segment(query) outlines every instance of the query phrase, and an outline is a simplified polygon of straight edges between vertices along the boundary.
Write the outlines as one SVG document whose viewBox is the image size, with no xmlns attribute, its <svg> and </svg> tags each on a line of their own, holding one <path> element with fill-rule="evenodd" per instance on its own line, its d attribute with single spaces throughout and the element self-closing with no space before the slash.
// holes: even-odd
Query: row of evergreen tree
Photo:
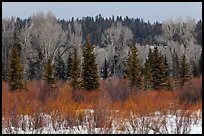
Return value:
<svg viewBox="0 0 204 136">
<path fill-rule="evenodd" d="M 168 87 L 166 88 L 171 89 L 170 83 L 170 79 L 174 78 L 182 87 L 186 81 L 191 78 L 189 66 L 184 53 L 179 59 L 175 52 L 172 62 L 173 62 L 173 73 L 171 76 L 170 71 L 166 57 L 162 55 L 162 53 L 158 51 L 157 47 L 154 47 L 154 49 L 149 49 L 148 58 L 145 63 L 144 68 L 141 67 L 138 56 L 138 50 L 134 43 L 128 57 L 128 61 L 126 73 L 126 78 L 130 81 L 130 85 L 138 88 L 148 90 L 153 89 L 157 89 L 163 86 Z M 94 47 L 91 44 L 90 38 L 88 36 L 86 39 L 86 44 L 83 49 L 83 61 L 81 66 L 80 60 L 77 55 L 77 48 L 74 49 L 73 54 L 69 54 L 68 61 L 66 67 L 60 55 L 60 51 L 58 49 L 58 56 L 55 61 L 57 62 L 55 66 L 52 65 L 52 60 L 48 59 L 46 64 L 44 68 L 44 80 L 46 80 L 49 85 L 54 86 L 57 80 L 70 80 L 70 85 L 75 89 L 80 89 L 91 90 L 99 88 L 99 78 L 98 74 L 97 65 L 95 61 L 96 56 L 93 52 Z M 25 89 L 25 83 L 23 80 L 23 67 L 20 60 L 20 54 L 21 46 L 15 33 L 14 36 L 14 45 L 11 53 L 9 66 L 8 71 L 8 79 L 9 85 L 11 90 L 21 89 Z M 193 71 L 193 76 L 197 76 L 202 74 L 202 54 L 201 56 L 199 66 L 195 65 Z M 105 58 L 104 69 L 102 74 L 102 78 L 104 79 L 108 78 L 109 74 L 107 63 Z"/>
<path fill-rule="evenodd" d="M 154 47 L 154 49 L 149 49 L 148 60 L 147 58 L 143 69 L 141 66 L 139 62 L 138 54 L 138 50 L 136 46 L 133 46 L 129 55 L 128 65 L 127 70 L 127 79 L 129 79 L 131 85 L 141 89 L 142 88 L 146 90 L 155 89 L 157 89 L 163 86 L 167 88 L 168 89 L 172 89 L 171 83 L 170 82 L 172 78 L 174 82 L 181 84 L 179 86 L 183 86 L 185 82 L 191 78 L 193 75 L 193 77 L 198 76 L 203 73 L 202 72 L 202 54 L 200 60 L 199 65 L 198 67 L 195 63 L 192 75 L 191 76 L 190 70 L 189 63 L 187 62 L 185 54 L 182 55 L 180 59 L 178 57 L 175 52 L 174 60 L 172 61 L 176 64 L 173 65 L 174 72 L 172 76 L 170 73 L 170 69 L 168 65 L 166 57 L 162 55 L 162 53 L 158 51 L 157 47 Z"/>
<path fill-rule="evenodd" d="M 89 37 L 87 37 L 86 40 L 86 46 L 84 46 L 83 53 L 82 71 L 81 72 L 80 64 L 80 60 L 77 55 L 77 49 L 75 48 L 73 53 L 73 57 L 71 54 L 69 55 L 67 71 L 65 71 L 65 66 L 61 57 L 58 54 L 57 61 L 56 67 L 52 65 L 52 61 L 49 57 L 46 64 L 44 67 L 44 76 L 43 74 L 44 79 L 51 88 L 55 87 L 56 81 L 57 80 L 62 79 L 66 79 L 70 80 L 70 84 L 73 89 L 80 89 L 91 90 L 98 89 L 99 87 L 99 83 L 98 79 L 99 79 L 97 68 L 97 65 L 95 61 L 96 56 L 93 52 L 93 47 L 91 44 Z M 14 45 L 11 52 L 9 67 L 8 72 L 8 79 L 10 90 L 13 91 L 19 89 L 26 89 L 26 84 L 24 80 L 23 79 L 23 67 L 22 63 L 20 59 L 20 46 L 19 41 L 16 35 L 17 34 L 13 34 L 15 35 Z M 58 53 L 60 54 L 59 50 Z"/>
</svg>

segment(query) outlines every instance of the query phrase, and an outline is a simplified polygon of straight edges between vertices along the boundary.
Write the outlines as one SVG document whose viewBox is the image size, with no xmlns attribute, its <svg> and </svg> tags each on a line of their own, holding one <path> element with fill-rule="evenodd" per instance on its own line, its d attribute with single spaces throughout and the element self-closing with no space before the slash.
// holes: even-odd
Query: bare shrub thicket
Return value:
<svg viewBox="0 0 204 136">
<path fill-rule="evenodd" d="M 181 90 L 178 90 L 179 102 L 182 103 L 195 103 L 200 100 L 202 100 L 202 77 L 200 77 L 198 78 L 192 79 L 189 81 L 185 83 L 185 84 Z"/>
<path fill-rule="evenodd" d="M 129 85 L 127 81 L 125 80 L 111 79 L 110 83 L 108 80 L 105 82 L 104 82 L 107 88 L 107 90 L 112 101 L 113 102 L 119 101 L 122 102 L 126 101 L 131 95 L 133 91 L 131 87 L 129 87 Z"/>
<path fill-rule="evenodd" d="M 54 99 L 53 100 L 57 98 L 59 88 L 53 88 L 48 84 L 44 81 L 39 81 L 43 83 L 40 84 L 39 95 L 39 97 L 40 101 L 45 102 L 46 100 L 46 99 L 50 98 Z"/>
</svg>

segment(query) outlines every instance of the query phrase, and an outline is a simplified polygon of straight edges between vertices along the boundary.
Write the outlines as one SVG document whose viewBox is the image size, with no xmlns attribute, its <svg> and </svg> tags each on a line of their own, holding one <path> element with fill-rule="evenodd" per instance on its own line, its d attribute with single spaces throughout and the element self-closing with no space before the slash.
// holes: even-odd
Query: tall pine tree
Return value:
<svg viewBox="0 0 204 136">
<path fill-rule="evenodd" d="M 192 71 L 193 77 L 198 77 L 199 75 L 199 68 L 196 63 L 196 62 L 193 61 L 192 64 L 193 68 L 192 66 Z"/>
<path fill-rule="evenodd" d="M 71 73 L 72 61 L 72 57 L 70 52 L 67 62 L 66 73 L 66 79 L 68 79 L 68 81 L 71 77 Z"/>
<path fill-rule="evenodd" d="M 57 72 L 55 74 L 57 78 L 61 80 L 65 80 L 65 73 L 66 75 L 65 70 L 65 66 L 64 61 L 63 61 L 61 56 L 60 53 L 60 49 L 58 49 L 58 54 L 56 58 L 55 71 Z"/>
<path fill-rule="evenodd" d="M 79 89 L 81 87 L 80 74 L 80 61 L 77 55 L 77 49 L 75 48 L 74 50 L 73 59 L 71 67 L 71 79 L 70 84 L 73 89 Z"/>
<path fill-rule="evenodd" d="M 202 52 L 199 60 L 199 72 L 202 76 Z"/>
<path fill-rule="evenodd" d="M 35 77 L 36 73 L 35 66 L 36 68 L 36 63 L 29 59 L 28 62 L 29 60 L 28 65 L 28 79 L 32 81 Z"/>
<path fill-rule="evenodd" d="M 88 90 L 92 90 L 97 89 L 99 88 L 98 75 L 97 69 L 97 65 L 95 61 L 96 57 L 94 53 L 93 52 L 93 48 L 94 48 L 91 44 L 89 37 L 87 37 L 86 40 L 86 44 L 83 50 L 83 55 L 82 72 L 82 88 Z"/>
<path fill-rule="evenodd" d="M 14 36 L 14 45 L 11 52 L 9 65 L 8 68 L 8 79 L 10 90 L 13 91 L 17 89 L 25 89 L 25 85 L 23 79 L 23 66 L 20 59 L 20 45 L 19 40 L 15 31 Z"/>
<path fill-rule="evenodd" d="M 152 82 L 153 78 L 152 77 L 151 68 L 150 64 L 149 59 L 146 59 L 144 73 L 144 84 L 145 90 L 151 90 L 153 85 Z"/>
<path fill-rule="evenodd" d="M 51 86 L 49 87 L 53 87 L 51 88 L 55 87 L 56 80 L 54 76 L 54 68 L 52 64 L 51 58 L 48 58 L 48 60 L 45 65 L 44 70 L 44 79 L 47 83 L 47 84 Z"/>
<path fill-rule="evenodd" d="M 164 62 L 164 70 L 165 74 L 164 72 L 164 78 L 167 79 L 168 79 L 169 75 L 170 77 L 169 70 L 170 72 L 169 66 L 167 61 L 167 57 L 165 55 Z"/>
<path fill-rule="evenodd" d="M 180 80 L 181 86 L 183 86 L 185 82 L 189 80 L 190 77 L 189 72 L 189 65 L 186 59 L 185 54 L 184 53 L 181 57 L 180 66 L 180 73 L 179 71 L 180 75 Z"/>
<path fill-rule="evenodd" d="M 179 77 L 180 65 L 179 59 L 177 54 L 174 48 L 172 58 L 172 70 L 173 76 L 174 78 L 178 78 Z"/>
<path fill-rule="evenodd" d="M 153 80 L 152 81 L 153 85 L 153 89 L 157 89 L 162 85 L 160 84 L 164 83 L 165 65 L 164 67 L 163 54 L 162 56 L 161 52 L 158 51 L 157 46 L 156 48 L 155 46 L 154 51 L 152 54 L 152 58 L 150 59 L 151 71 Z"/>
<path fill-rule="evenodd" d="M 136 88 L 141 88 L 141 71 L 138 55 L 138 51 L 137 47 L 133 45 L 133 46 L 130 53 L 128 61 L 127 76 L 127 77 L 130 81 L 130 85 L 133 86 L 138 87 Z"/>
<path fill-rule="evenodd" d="M 104 80 L 108 78 L 108 67 L 107 62 L 105 57 L 103 72 L 102 73 L 102 77 Z"/>
</svg>

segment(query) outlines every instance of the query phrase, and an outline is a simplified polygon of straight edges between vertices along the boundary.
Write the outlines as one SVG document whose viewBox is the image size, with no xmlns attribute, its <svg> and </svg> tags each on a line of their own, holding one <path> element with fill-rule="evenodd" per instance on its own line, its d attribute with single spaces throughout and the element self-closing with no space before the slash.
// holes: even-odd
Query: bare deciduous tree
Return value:
<svg viewBox="0 0 204 136">
<path fill-rule="evenodd" d="M 15 27 L 15 22 L 14 18 L 9 19 L 7 18 L 2 18 L 2 73 L 3 79 L 7 79 L 7 72 L 8 66 L 9 54 L 11 49 L 13 45 L 13 35 Z"/>
<path fill-rule="evenodd" d="M 107 60 L 108 62 L 112 61 L 114 65 L 114 75 L 118 75 L 121 76 L 123 72 L 121 70 L 122 67 L 124 67 L 123 63 L 125 58 L 126 58 L 130 49 L 129 50 L 129 45 L 130 47 L 132 41 L 131 41 L 133 37 L 132 31 L 127 27 L 126 26 L 122 26 L 122 24 L 121 22 L 117 22 L 117 24 L 113 24 L 112 27 L 111 27 L 106 30 L 105 31 L 103 35 L 102 33 L 102 43 L 105 47 L 106 54 Z M 105 58 L 101 59 L 104 60 Z"/>
</svg>

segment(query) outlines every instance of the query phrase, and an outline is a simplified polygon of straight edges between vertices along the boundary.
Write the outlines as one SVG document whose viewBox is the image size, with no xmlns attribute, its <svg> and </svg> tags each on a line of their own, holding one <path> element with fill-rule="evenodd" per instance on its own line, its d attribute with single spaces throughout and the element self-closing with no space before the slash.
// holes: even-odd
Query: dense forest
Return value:
<svg viewBox="0 0 204 136">
<path fill-rule="evenodd" d="M 156 22 L 152 24 L 143 21 L 143 19 L 136 18 L 136 19 L 126 17 L 123 20 L 121 16 L 107 18 L 103 18 L 100 14 L 95 17 L 84 17 L 81 19 L 59 20 L 51 13 L 45 14 L 40 12 L 27 19 L 13 18 L 2 18 L 2 80 L 8 80 L 8 65 L 10 56 L 14 41 L 14 33 L 17 33 L 20 45 L 21 62 L 22 62 L 24 69 L 23 77 L 27 80 L 42 79 L 42 70 L 49 57 L 53 66 L 56 66 L 59 62 L 57 61 L 61 58 L 60 65 L 63 65 L 62 69 L 64 73 L 67 73 L 68 67 L 68 59 L 74 48 L 76 48 L 80 59 L 82 64 L 82 48 L 85 44 L 86 35 L 89 35 L 91 43 L 94 47 L 94 52 L 96 55 L 96 62 L 98 65 L 99 76 L 102 77 L 104 69 L 105 58 L 107 62 L 108 76 L 114 76 L 124 78 L 127 71 L 127 65 L 128 55 L 134 43 L 138 50 L 139 64 L 140 62 L 143 72 L 145 68 L 145 62 L 148 57 L 149 49 L 152 48 L 157 47 L 159 51 L 165 58 L 169 68 L 170 76 L 176 75 L 175 74 L 174 58 L 176 54 L 179 60 L 183 54 L 184 54 L 190 66 L 190 74 L 193 74 L 196 69 L 199 73 L 199 66 L 201 61 L 202 43 L 202 24 L 201 20 L 197 22 L 191 18 L 187 18 L 185 21 L 179 20 L 174 21 L 170 19 L 161 23 Z M 63 79 L 67 79 L 66 74 L 64 75 Z"/>
</svg>

